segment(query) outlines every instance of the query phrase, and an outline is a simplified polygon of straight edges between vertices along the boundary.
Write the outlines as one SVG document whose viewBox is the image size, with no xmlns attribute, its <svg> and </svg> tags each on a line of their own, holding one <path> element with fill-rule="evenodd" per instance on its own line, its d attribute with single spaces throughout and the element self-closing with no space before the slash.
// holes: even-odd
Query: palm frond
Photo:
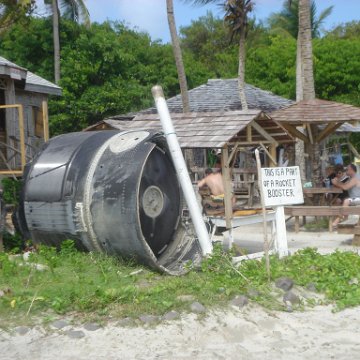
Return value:
<svg viewBox="0 0 360 360">
<path fill-rule="evenodd" d="M 218 3 L 218 4 L 222 3 L 222 4 L 226 1 L 216 0 L 181 0 L 185 3 L 192 3 L 194 5 L 201 6 L 210 4 L 214 4 Z"/>
<path fill-rule="evenodd" d="M 321 25 L 327 17 L 330 16 L 334 7 L 335 6 L 331 6 L 327 8 L 321 12 L 317 20 Z"/>
</svg>

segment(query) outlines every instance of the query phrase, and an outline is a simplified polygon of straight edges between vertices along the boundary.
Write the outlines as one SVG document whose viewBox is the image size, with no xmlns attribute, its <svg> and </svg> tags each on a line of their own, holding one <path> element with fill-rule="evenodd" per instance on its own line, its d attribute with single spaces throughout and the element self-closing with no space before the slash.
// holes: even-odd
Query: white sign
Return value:
<svg viewBox="0 0 360 360">
<path fill-rule="evenodd" d="M 261 168 L 261 181 L 265 206 L 278 206 L 296 204 L 302 204 L 304 201 L 301 181 L 300 174 L 300 170 L 298 166 L 291 167 L 283 167 L 265 168 Z"/>
</svg>

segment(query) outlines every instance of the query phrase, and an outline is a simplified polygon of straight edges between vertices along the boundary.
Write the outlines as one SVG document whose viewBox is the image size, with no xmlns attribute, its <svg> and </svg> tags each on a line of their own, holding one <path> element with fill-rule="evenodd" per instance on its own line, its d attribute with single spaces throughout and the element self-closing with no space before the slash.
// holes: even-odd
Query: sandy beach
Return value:
<svg viewBox="0 0 360 360">
<path fill-rule="evenodd" d="M 239 359 L 358 359 L 360 348 L 360 308 L 347 309 L 333 314 L 331 306 L 321 306 L 302 312 L 282 312 L 265 310 L 257 305 L 251 304 L 242 309 L 229 308 L 223 311 L 210 312 L 203 319 L 194 314 L 181 315 L 180 319 L 153 325 L 126 327 L 111 323 L 94 331 L 88 331 L 80 326 L 69 325 L 59 330 L 36 327 L 24 334 L 0 332 L 0 358 L 16 360 L 50 360 L 61 359 L 65 360 L 100 359 Z M 80 331 L 84 336 L 80 338 L 69 337 L 68 330 Z"/>
</svg>

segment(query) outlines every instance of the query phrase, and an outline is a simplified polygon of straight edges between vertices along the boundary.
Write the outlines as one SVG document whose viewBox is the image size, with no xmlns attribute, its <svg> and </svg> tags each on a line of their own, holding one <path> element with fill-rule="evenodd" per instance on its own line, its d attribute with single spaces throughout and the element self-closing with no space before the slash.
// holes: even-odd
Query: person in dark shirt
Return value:
<svg viewBox="0 0 360 360">
<path fill-rule="evenodd" d="M 335 166 L 335 175 L 331 180 L 332 185 L 333 183 L 334 178 L 338 183 L 344 184 L 348 182 L 350 178 L 347 174 L 345 169 L 344 169 L 343 165 L 338 164 L 338 165 Z M 344 199 L 348 198 L 348 192 L 345 190 L 343 190 L 343 193 L 338 196 L 338 200 L 340 200 L 337 205 L 341 205 L 343 203 Z"/>
</svg>

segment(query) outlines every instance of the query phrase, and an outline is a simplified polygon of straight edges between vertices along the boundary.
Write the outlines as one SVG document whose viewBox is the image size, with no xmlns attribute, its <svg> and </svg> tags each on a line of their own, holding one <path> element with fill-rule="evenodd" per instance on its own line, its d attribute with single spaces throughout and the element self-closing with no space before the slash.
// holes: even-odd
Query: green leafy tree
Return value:
<svg viewBox="0 0 360 360">
<path fill-rule="evenodd" d="M 174 12 L 173 0 L 166 0 L 167 16 L 171 38 L 172 46 L 176 65 L 178 76 L 181 94 L 183 113 L 190 112 L 190 106 L 189 101 L 188 88 L 186 76 L 181 49 L 176 27 Z"/>
<path fill-rule="evenodd" d="M 246 38 L 248 27 L 248 15 L 253 11 L 254 5 L 254 1 L 250 0 L 184 0 L 187 2 L 191 2 L 197 5 L 206 5 L 211 3 L 215 3 L 223 7 L 225 13 L 224 20 L 227 24 L 230 30 L 231 38 L 238 33 L 239 37 L 238 67 L 238 75 L 239 95 L 242 107 L 242 109 L 247 110 L 248 108 L 245 92 L 245 71 L 246 49 Z"/>
<path fill-rule="evenodd" d="M 278 13 L 274 13 L 269 17 L 268 22 L 272 30 L 278 32 L 282 32 L 291 36 L 297 38 L 299 26 L 299 0 L 285 0 L 283 4 L 282 10 Z M 310 13 L 311 29 L 312 37 L 315 38 L 320 37 L 321 32 L 321 28 L 325 20 L 331 13 L 333 9 L 333 5 L 329 7 L 324 10 L 317 16 L 317 9 L 315 0 L 311 0 L 310 5 Z"/>
<path fill-rule="evenodd" d="M 180 91 L 171 45 L 152 41 L 148 34 L 136 32 L 119 23 L 92 24 L 91 28 L 63 19 L 60 34 L 62 46 L 62 75 L 61 84 L 64 96 L 52 98 L 49 105 L 51 135 L 80 130 L 108 116 L 137 111 L 152 106 L 151 87 L 156 84 L 161 84 L 167 97 L 175 95 Z M 15 24 L 10 31 L 0 38 L 0 53 L 11 60 L 46 78 L 53 75 L 51 19 L 31 18 L 26 30 L 21 24 Z M 184 52 L 184 63 L 188 70 L 188 78 L 189 86 L 194 87 L 203 83 L 213 75 L 188 51 Z"/>
<path fill-rule="evenodd" d="M 27 15 L 31 14 L 34 9 L 34 5 L 35 1 L 33 0 L 0 0 L 0 34 L 9 29 L 13 24 L 17 22 L 26 20 Z"/>
<path fill-rule="evenodd" d="M 207 67 L 217 77 L 235 77 L 237 73 L 237 58 L 238 52 L 236 46 L 230 43 L 231 36 L 222 19 L 215 18 L 211 12 L 207 12 L 207 14 L 194 21 L 188 26 L 180 28 L 181 41 L 183 49 L 192 53 L 194 57 Z"/>
<path fill-rule="evenodd" d="M 330 31 L 326 32 L 326 37 L 347 39 L 352 38 L 360 38 L 360 21 L 352 21 L 347 23 L 339 25 L 334 28 Z"/>
<path fill-rule="evenodd" d="M 84 1 L 80 0 L 44 0 L 44 2 L 47 6 L 48 11 L 52 18 L 53 32 L 54 60 L 54 75 L 55 83 L 59 83 L 61 75 L 60 64 L 60 41 L 59 28 L 60 14 L 64 14 L 65 17 L 74 21 L 79 22 L 83 22 L 87 25 L 91 24 L 90 23 L 90 18 L 89 13 L 85 5 Z"/>
</svg>

